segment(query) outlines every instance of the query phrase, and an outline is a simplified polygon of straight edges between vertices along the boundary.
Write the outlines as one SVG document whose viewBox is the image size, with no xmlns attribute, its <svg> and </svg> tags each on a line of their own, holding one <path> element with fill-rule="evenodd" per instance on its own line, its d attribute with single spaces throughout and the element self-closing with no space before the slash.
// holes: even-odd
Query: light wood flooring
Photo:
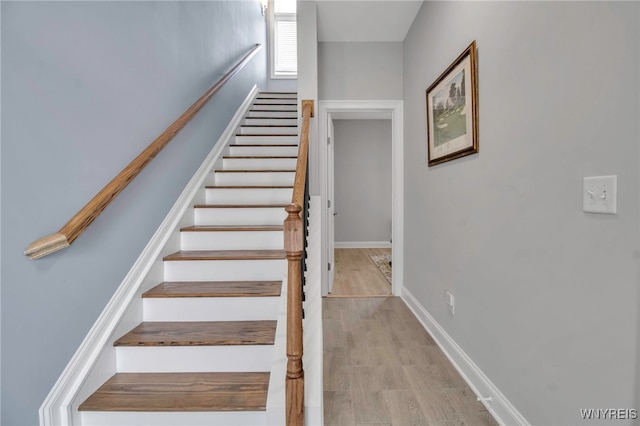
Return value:
<svg viewBox="0 0 640 426">
<path fill-rule="evenodd" d="M 357 297 L 366 296 L 370 297 L 391 296 L 391 285 L 369 257 L 369 255 L 387 255 L 391 254 L 391 249 L 377 248 L 372 249 L 335 249 L 335 274 L 333 287 L 329 297 L 338 297 L 353 296 Z"/>
<path fill-rule="evenodd" d="M 382 298 L 323 298 L 324 362 L 324 413 L 325 425 L 347 426 L 382 425 L 404 426 L 409 425 L 496 425 L 495 421 L 473 393 L 401 299 L 394 297 Z"/>
</svg>

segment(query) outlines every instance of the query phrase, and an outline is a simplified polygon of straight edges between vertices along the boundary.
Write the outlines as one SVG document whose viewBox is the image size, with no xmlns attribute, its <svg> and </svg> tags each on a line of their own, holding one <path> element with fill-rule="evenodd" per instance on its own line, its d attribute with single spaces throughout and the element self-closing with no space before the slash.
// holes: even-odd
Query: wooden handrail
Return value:
<svg viewBox="0 0 640 426">
<path fill-rule="evenodd" d="M 286 388 L 286 426 L 304 426 L 304 371 L 302 362 L 303 348 L 302 307 L 302 288 L 301 281 L 302 277 L 301 262 L 304 250 L 304 239 L 305 235 L 303 221 L 300 214 L 303 210 L 307 172 L 310 118 L 314 115 L 314 105 L 313 100 L 302 100 L 302 107 L 303 121 L 300 140 L 294 186 L 291 204 L 286 207 L 287 217 L 284 222 L 284 245 L 288 266 L 287 291 L 287 341 L 286 345 L 287 357 Z"/>
<path fill-rule="evenodd" d="M 100 214 L 112 201 L 174 137 L 177 133 L 181 131 L 223 85 L 244 67 L 261 48 L 262 44 L 256 44 L 236 65 L 223 76 L 146 148 L 117 175 L 79 211 L 56 233 L 36 240 L 30 244 L 23 253 L 32 259 L 37 259 L 67 247 L 75 241 L 78 237 Z"/>
<path fill-rule="evenodd" d="M 303 121 L 300 136 L 300 140 L 298 156 L 295 177 L 292 199 L 292 204 L 296 204 L 302 206 L 304 198 L 304 191 L 308 159 L 309 137 L 310 118 L 314 116 L 314 104 L 313 100 L 302 100 L 302 113 Z"/>
</svg>

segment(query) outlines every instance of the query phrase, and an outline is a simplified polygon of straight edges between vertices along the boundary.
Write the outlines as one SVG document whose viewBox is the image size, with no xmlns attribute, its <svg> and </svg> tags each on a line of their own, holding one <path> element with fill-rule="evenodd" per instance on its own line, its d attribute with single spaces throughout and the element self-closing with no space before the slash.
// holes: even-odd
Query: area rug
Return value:
<svg viewBox="0 0 640 426">
<path fill-rule="evenodd" d="M 392 282 L 392 267 L 390 263 L 391 259 L 391 255 L 369 255 L 369 257 L 376 266 L 385 277 L 390 285 Z"/>
</svg>

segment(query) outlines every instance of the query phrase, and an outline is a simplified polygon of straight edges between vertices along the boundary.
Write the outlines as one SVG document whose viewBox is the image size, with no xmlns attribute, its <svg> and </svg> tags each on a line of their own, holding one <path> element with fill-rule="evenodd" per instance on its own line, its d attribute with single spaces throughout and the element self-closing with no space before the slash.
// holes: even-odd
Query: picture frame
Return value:
<svg viewBox="0 0 640 426">
<path fill-rule="evenodd" d="M 428 165 L 429 167 L 479 152 L 478 123 L 478 105 L 476 40 L 474 40 L 436 80 L 426 90 Z"/>
</svg>

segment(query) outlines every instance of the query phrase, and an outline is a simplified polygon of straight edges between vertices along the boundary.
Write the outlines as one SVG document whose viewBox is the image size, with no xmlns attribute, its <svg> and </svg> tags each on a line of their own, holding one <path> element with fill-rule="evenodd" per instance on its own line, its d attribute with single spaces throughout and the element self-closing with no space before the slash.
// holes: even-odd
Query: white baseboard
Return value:
<svg viewBox="0 0 640 426">
<path fill-rule="evenodd" d="M 364 242 L 335 242 L 334 245 L 335 248 L 392 248 L 392 243 L 388 241 L 366 241 Z"/>
<path fill-rule="evenodd" d="M 465 381 L 487 409 L 500 425 L 518 425 L 529 426 L 529 423 L 462 349 L 448 334 L 410 292 L 404 286 L 401 297 L 423 326 L 430 334 Z"/>
<path fill-rule="evenodd" d="M 74 425 L 72 405 L 78 393 L 90 374 L 96 375 L 94 368 L 102 352 L 112 338 L 113 334 L 147 275 L 160 256 L 163 249 L 180 223 L 188 208 L 192 207 L 192 201 L 200 190 L 206 178 L 231 139 L 235 137 L 235 129 L 241 122 L 259 90 L 254 86 L 194 176 L 190 181 L 112 297 L 52 389 L 40 408 L 40 426 Z M 103 377 L 109 377 L 107 370 L 102 372 Z M 142 303 L 141 298 L 138 303 Z"/>
</svg>

